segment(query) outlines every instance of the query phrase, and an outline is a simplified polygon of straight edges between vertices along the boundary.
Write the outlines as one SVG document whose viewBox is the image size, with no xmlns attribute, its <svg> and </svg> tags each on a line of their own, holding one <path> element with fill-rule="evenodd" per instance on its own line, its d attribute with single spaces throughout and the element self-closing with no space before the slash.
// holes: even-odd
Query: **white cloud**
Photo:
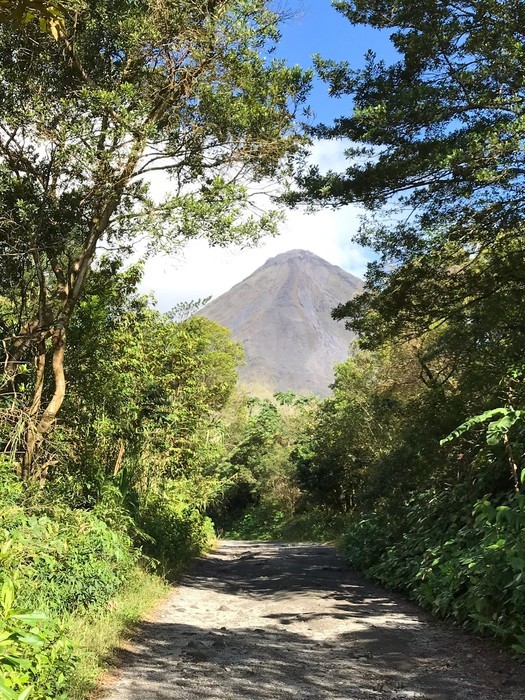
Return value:
<svg viewBox="0 0 525 700">
<path fill-rule="evenodd" d="M 367 263 L 372 254 L 351 241 L 359 225 L 360 210 L 354 206 L 348 206 L 336 211 L 326 209 L 312 214 L 302 210 L 290 210 L 277 238 L 265 239 L 257 248 L 245 248 L 213 249 L 204 241 L 191 241 L 176 257 L 156 256 L 147 261 L 141 289 L 145 292 L 153 292 L 158 300 L 160 309 L 167 310 L 179 302 L 210 296 L 215 297 L 225 292 L 252 273 L 270 257 L 297 248 L 308 250 L 358 276 L 363 277 Z M 335 141 L 315 143 L 312 152 L 312 161 L 318 163 L 322 170 L 330 169 L 341 171 L 345 168 L 344 143 Z M 164 189 L 166 182 L 152 182 L 152 188 Z"/>
</svg>

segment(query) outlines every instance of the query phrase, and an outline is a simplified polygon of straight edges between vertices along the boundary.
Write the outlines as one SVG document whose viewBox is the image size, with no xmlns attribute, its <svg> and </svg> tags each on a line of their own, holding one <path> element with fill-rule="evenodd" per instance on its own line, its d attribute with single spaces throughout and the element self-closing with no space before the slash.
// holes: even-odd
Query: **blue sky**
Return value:
<svg viewBox="0 0 525 700">
<path fill-rule="evenodd" d="M 210 249 L 204 241 L 192 241 L 175 257 L 159 256 L 147 261 L 142 291 L 154 293 L 158 300 L 160 310 L 168 310 L 179 302 L 220 295 L 253 272 L 270 257 L 294 248 L 307 249 L 362 278 L 371 254 L 351 241 L 356 232 L 362 212 L 353 205 L 336 211 L 324 210 L 313 214 L 298 210 L 289 213 L 278 237 L 267 240 L 254 249 Z M 369 28 L 353 28 L 344 16 L 331 7 L 330 0 L 275 0 L 274 5 L 286 9 L 292 16 L 282 27 L 282 39 L 274 54 L 292 64 L 298 64 L 305 68 L 312 66 L 312 55 L 318 53 L 324 58 L 349 61 L 352 66 L 362 67 L 364 55 L 369 48 L 387 60 L 392 60 L 395 54 L 386 34 Z M 326 85 L 317 78 L 309 100 L 317 122 L 331 123 L 333 118 L 351 113 L 351 99 L 347 97 L 336 99 L 329 97 Z M 344 144 L 336 141 L 314 143 L 312 160 L 324 168 L 341 170 L 345 167 Z"/>
<path fill-rule="evenodd" d="M 324 58 L 339 61 L 348 61 L 352 67 L 358 68 L 363 66 L 365 54 L 370 48 L 387 61 L 395 59 L 395 52 L 386 32 L 367 27 L 353 27 L 345 17 L 331 6 L 330 0 L 278 0 L 273 4 L 277 8 L 287 8 L 294 15 L 282 25 L 282 38 L 274 54 L 290 63 L 308 67 L 312 67 L 312 55 L 319 54 Z M 316 121 L 330 123 L 333 119 L 350 112 L 352 103 L 348 96 L 340 98 L 330 98 L 327 92 L 327 86 L 317 77 L 309 100 L 316 115 Z"/>
</svg>

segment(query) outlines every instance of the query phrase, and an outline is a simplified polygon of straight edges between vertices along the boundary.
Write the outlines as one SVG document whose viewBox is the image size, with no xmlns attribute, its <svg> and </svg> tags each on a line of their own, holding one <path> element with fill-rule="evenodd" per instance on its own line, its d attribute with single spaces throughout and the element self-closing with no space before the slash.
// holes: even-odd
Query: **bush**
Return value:
<svg viewBox="0 0 525 700">
<path fill-rule="evenodd" d="M 33 700 L 60 700 L 67 697 L 64 691 L 66 679 L 73 667 L 72 646 L 65 637 L 63 629 L 58 623 L 38 612 L 29 612 L 15 607 L 15 587 L 11 579 L 4 575 L 0 596 L 0 697 L 9 700 L 24 700 L 29 697 Z"/>
<path fill-rule="evenodd" d="M 3 564 L 5 574 L 17 580 L 20 590 L 20 604 L 29 609 L 41 609 L 58 616 L 91 606 L 104 604 L 124 581 L 136 557 L 129 537 L 125 534 L 111 531 L 107 525 L 91 512 L 58 508 L 39 513 L 27 512 L 22 506 L 13 505 L 3 508 L 0 514 L 0 544 L 10 542 Z"/>
<path fill-rule="evenodd" d="M 347 515 L 320 508 L 311 508 L 302 512 L 292 515 L 276 508 L 271 503 L 264 503 L 247 510 L 238 520 L 234 521 L 226 531 L 225 536 L 232 539 L 254 539 L 264 541 L 272 540 L 293 541 L 307 541 L 316 542 L 337 540 L 344 531 L 348 521 Z"/>
<path fill-rule="evenodd" d="M 183 494 L 177 492 L 176 482 L 167 487 L 164 491 L 150 494 L 147 501 L 141 508 L 139 514 L 139 526 L 149 538 L 144 542 L 143 549 L 146 554 L 154 558 L 160 563 L 163 574 L 171 576 L 178 573 L 185 564 L 193 557 L 203 552 L 215 536 L 213 525 L 210 519 L 203 514 L 198 508 L 188 503 Z"/>
<path fill-rule="evenodd" d="M 498 505 L 484 499 L 469 507 L 462 494 L 426 492 L 418 495 L 407 504 L 405 517 L 398 521 L 389 521 L 385 513 L 377 512 L 354 524 L 345 537 L 345 553 L 349 562 L 385 585 L 407 592 L 421 604 L 439 616 L 452 619 L 477 631 L 488 633 L 510 644 L 518 652 L 525 653 L 525 513 L 525 494 L 514 494 Z"/>
<path fill-rule="evenodd" d="M 173 482 L 164 492 L 150 494 L 146 504 L 136 504 L 138 524 L 132 517 L 126 505 L 114 488 L 107 488 L 99 504 L 91 511 L 70 508 L 64 504 L 49 505 L 44 492 L 22 485 L 17 477 L 6 471 L 0 485 L 0 700 L 57 700 L 67 697 L 66 690 L 74 675 L 75 657 L 64 630 L 92 614 L 99 615 L 108 610 L 108 603 L 137 573 L 137 564 L 142 552 L 134 545 L 133 538 L 143 544 L 147 554 L 158 559 L 166 571 L 176 572 L 193 556 L 202 552 L 213 537 L 212 523 L 195 507 L 188 504 L 188 493 L 179 491 Z M 115 620 L 114 627 L 125 623 Z"/>
<path fill-rule="evenodd" d="M 3 470 L 0 492 L 0 697 L 7 700 L 56 700 L 66 697 L 66 687 L 75 662 L 71 644 L 67 639 L 63 622 L 72 614 L 104 606 L 128 577 L 137 557 L 130 538 L 125 532 L 115 532 L 93 512 L 72 509 L 64 505 L 49 505 L 41 492 L 23 487 L 19 479 L 7 470 Z"/>
</svg>

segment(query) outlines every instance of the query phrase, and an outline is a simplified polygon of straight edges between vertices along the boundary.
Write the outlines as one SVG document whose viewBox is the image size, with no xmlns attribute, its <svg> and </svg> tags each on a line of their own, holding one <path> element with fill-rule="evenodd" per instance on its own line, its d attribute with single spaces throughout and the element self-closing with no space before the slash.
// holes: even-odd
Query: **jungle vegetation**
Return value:
<svg viewBox="0 0 525 700">
<path fill-rule="evenodd" d="M 524 7 L 515 0 L 338 1 L 333 3 L 354 27 L 371 26 L 388 33 L 399 58 L 390 65 L 370 52 L 363 70 L 318 56 L 315 67 L 332 95 L 351 95 L 354 110 L 331 124 L 305 128 L 298 117 L 312 78 L 310 72 L 267 57 L 279 34 L 279 18 L 263 0 L 116 0 L 16 3 L 0 1 L 0 322 L 2 365 L 0 407 L 0 699 L 37 700 L 86 697 L 97 671 L 87 671 L 76 632 L 98 622 L 109 601 L 128 600 L 134 591 L 164 593 L 158 577 L 174 578 L 191 556 L 207 548 L 216 530 L 235 536 L 339 540 L 348 560 L 374 579 L 406 592 L 437 614 L 496 637 L 523 654 L 525 650 L 525 361 L 523 194 Z M 332 396 L 322 401 L 282 391 L 268 400 L 245 396 L 236 384 L 242 350 L 223 328 L 195 314 L 191 303 L 163 315 L 138 290 L 142 264 L 129 264 L 137 239 L 146 239 L 150 250 L 174 251 L 198 236 L 217 246 L 253 242 L 276 229 L 279 210 L 260 215 L 250 202 L 250 183 L 262 178 L 283 184 L 294 172 L 296 179 L 285 198 L 288 204 L 338 207 L 357 201 L 369 211 L 357 238 L 377 253 L 362 294 L 333 312 L 360 336 L 347 361 L 337 367 Z M 309 138 L 342 139 L 349 163 L 342 173 L 300 166 L 305 143 Z M 162 199 L 151 196 L 151 174 L 159 172 L 170 178 L 169 194 Z"/>
<path fill-rule="evenodd" d="M 344 547 L 350 561 L 383 583 L 404 590 L 438 614 L 503 639 L 521 653 L 525 652 L 525 461 L 525 360 L 525 254 L 523 221 L 524 151 L 524 4 L 512 1 L 470 0 L 384 3 L 378 0 L 335 1 L 334 5 L 355 27 L 368 26 L 387 33 L 399 58 L 390 64 L 370 51 L 363 69 L 317 56 L 316 66 L 332 94 L 352 96 L 353 112 L 314 130 L 318 138 L 345 139 L 348 167 L 342 172 L 322 172 L 316 167 L 303 170 L 289 200 L 338 207 L 350 202 L 361 202 L 368 211 L 357 238 L 377 254 L 368 269 L 365 292 L 333 312 L 359 335 L 359 351 L 338 368 L 333 396 L 320 406 L 313 433 L 304 436 L 297 448 L 297 476 L 312 498 L 329 509 L 350 514 Z"/>
</svg>

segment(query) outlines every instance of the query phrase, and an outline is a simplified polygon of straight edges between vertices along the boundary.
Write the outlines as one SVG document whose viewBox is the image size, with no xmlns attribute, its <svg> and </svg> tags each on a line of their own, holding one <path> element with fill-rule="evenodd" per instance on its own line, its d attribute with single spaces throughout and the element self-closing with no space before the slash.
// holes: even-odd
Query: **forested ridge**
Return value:
<svg viewBox="0 0 525 700">
<path fill-rule="evenodd" d="M 525 653 L 525 463 L 523 161 L 524 4 L 516 0 L 425 0 L 392 4 L 371 0 L 334 1 L 343 22 L 384 31 L 399 56 L 392 65 L 370 52 L 362 70 L 317 55 L 315 69 L 333 96 L 351 96 L 354 111 L 325 126 L 300 123 L 313 74 L 271 57 L 281 18 L 262 0 L 194 0 L 23 2 L 0 1 L 0 318 L 3 369 L 0 388 L 0 699 L 86 698 L 120 630 L 142 614 L 193 557 L 209 548 L 216 532 L 239 538 L 338 540 L 348 562 L 379 582 L 407 593 L 436 614 L 499 640 L 516 653 Z M 199 237 L 216 246 L 253 243 L 276 229 L 282 206 L 338 207 L 357 202 L 369 211 L 356 238 L 375 252 L 363 293 L 333 311 L 360 339 L 337 369 L 332 395 L 323 401 L 282 391 L 267 399 L 246 396 L 236 383 L 243 350 L 220 325 L 196 315 L 200 299 L 161 314 L 138 290 L 143 264 L 130 264 L 138 241 L 168 253 Z M 304 163 L 309 142 L 314 138 L 342 140 L 349 166 L 342 172 L 325 172 Z M 262 213 L 250 197 L 250 183 L 275 180 L 283 193 L 271 212 Z M 159 171 L 170 177 L 171 191 L 161 202 L 152 195 L 148 175 Z"/>
</svg>

